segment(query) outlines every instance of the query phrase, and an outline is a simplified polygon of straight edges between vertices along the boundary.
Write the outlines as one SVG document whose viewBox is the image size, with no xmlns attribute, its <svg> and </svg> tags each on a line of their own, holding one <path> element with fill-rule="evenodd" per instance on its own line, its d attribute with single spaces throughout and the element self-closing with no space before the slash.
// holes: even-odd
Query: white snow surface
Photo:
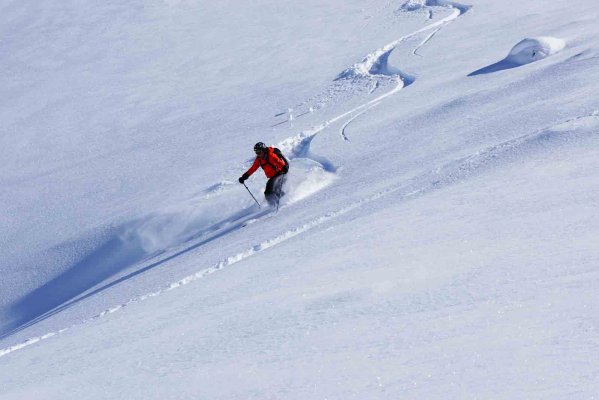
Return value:
<svg viewBox="0 0 599 400">
<path fill-rule="evenodd" d="M 599 9 L 595 0 L 557 1 L 473 0 L 466 3 L 440 0 L 224 1 L 191 0 L 73 1 L 6 0 L 0 5 L 1 103 L 0 252 L 0 399 L 19 399 L 593 399 L 599 392 L 599 35 Z M 282 149 L 292 164 L 278 214 L 257 206 L 237 179 L 253 162 L 252 145 L 259 140 Z M 260 170 L 246 182 L 261 204 L 266 180 Z"/>
</svg>

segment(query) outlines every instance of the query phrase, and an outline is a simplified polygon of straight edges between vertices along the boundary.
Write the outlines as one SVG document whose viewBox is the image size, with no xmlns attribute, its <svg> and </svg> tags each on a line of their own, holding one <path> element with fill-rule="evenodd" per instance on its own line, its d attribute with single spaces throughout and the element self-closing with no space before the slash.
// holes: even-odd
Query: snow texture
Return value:
<svg viewBox="0 0 599 400">
<path fill-rule="evenodd" d="M 599 235 L 599 126 L 598 9 L 594 1 L 478 0 L 467 3 L 441 0 L 301 1 L 219 2 L 203 0 L 104 1 L 100 2 L 21 0 L 0 4 L 1 103 L 0 248 L 0 399 L 393 399 L 592 399 L 599 393 L 599 282 L 597 242 Z M 245 182 L 262 206 L 258 206 L 237 179 L 253 163 L 252 145 L 259 141 L 281 148 L 291 165 L 278 214 L 264 206 L 265 177 L 260 170 Z"/>
</svg>

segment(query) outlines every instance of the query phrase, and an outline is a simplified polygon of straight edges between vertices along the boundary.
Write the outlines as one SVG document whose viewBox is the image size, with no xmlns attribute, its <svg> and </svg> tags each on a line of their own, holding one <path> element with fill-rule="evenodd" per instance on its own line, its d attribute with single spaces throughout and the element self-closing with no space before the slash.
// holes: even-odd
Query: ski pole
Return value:
<svg viewBox="0 0 599 400">
<path fill-rule="evenodd" d="M 249 188 L 248 188 L 244 182 L 243 183 L 244 187 L 246 188 L 248 192 L 254 200 L 258 205 L 260 208 L 261 206 L 260 204 L 251 192 Z"/>
</svg>

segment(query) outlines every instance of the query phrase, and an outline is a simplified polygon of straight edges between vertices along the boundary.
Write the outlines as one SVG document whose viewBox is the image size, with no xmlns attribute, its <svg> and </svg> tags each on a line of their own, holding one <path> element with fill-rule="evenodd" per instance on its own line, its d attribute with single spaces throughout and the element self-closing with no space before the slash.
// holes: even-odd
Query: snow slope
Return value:
<svg viewBox="0 0 599 400">
<path fill-rule="evenodd" d="M 1 4 L 0 40 L 2 80 L 0 201 L 5 217 L 0 230 L 0 398 L 340 398 L 591 398 L 599 392 L 597 237 L 599 124 L 596 7 L 593 1 L 474 1 L 468 4 L 444 1 L 220 2 L 195 1 L 53 2 L 26 1 Z M 279 214 L 271 217 L 260 211 L 236 179 L 249 165 L 256 140 L 279 146 L 292 162 L 288 188 Z M 247 182 L 260 201 L 264 178 L 258 173 Z"/>
</svg>

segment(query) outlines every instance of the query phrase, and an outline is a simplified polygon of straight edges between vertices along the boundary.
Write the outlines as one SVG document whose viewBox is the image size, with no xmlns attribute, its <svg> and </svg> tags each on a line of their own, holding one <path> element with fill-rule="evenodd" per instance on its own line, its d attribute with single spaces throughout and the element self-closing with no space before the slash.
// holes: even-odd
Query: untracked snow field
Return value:
<svg viewBox="0 0 599 400">
<path fill-rule="evenodd" d="M 556 1 L 474 0 L 466 3 L 442 0 L 248 1 L 165 0 L 81 2 L 72 1 L 6 0 L 0 4 L 0 155 L 3 167 L 0 173 L 0 399 L 599 399 L 599 23 L 599 7 L 594 0 Z M 246 182 L 262 208 L 236 180 L 253 162 L 252 146 L 259 140 L 281 149 L 291 163 L 284 196 L 277 214 L 264 207 L 264 176 L 260 170 Z"/>
</svg>

